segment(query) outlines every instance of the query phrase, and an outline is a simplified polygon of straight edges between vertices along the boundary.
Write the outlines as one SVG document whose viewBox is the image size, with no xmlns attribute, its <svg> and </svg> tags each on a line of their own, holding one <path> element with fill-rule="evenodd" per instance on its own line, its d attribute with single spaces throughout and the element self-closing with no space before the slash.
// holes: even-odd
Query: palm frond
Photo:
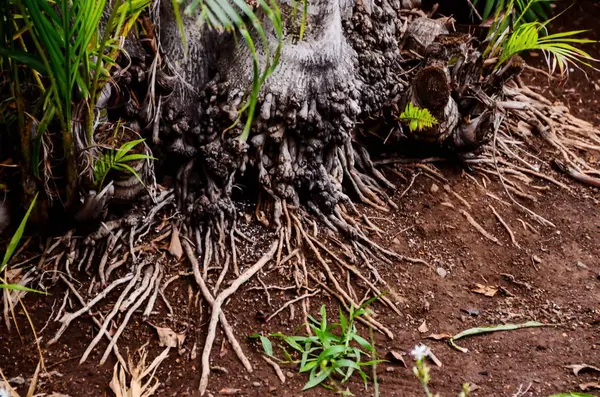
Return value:
<svg viewBox="0 0 600 397">
<path fill-rule="evenodd" d="M 584 30 L 572 31 L 543 36 L 539 33 L 544 30 L 546 25 L 538 22 L 529 22 L 521 25 L 514 30 L 508 37 L 502 48 L 498 65 L 499 66 L 506 62 L 513 56 L 522 52 L 532 50 L 539 50 L 544 52 L 551 73 L 553 73 L 558 65 L 561 75 L 568 71 L 569 64 L 577 67 L 579 64 L 594 68 L 590 63 L 596 60 L 588 53 L 572 44 L 583 44 L 592 43 L 595 41 L 583 38 L 575 37 L 585 32 Z"/>
<path fill-rule="evenodd" d="M 144 183 L 139 175 L 128 163 L 133 161 L 144 160 L 155 160 L 155 158 L 146 154 L 130 153 L 136 146 L 144 141 L 144 138 L 127 142 L 121 145 L 121 147 L 117 149 L 109 149 L 98 157 L 94 163 L 94 180 L 97 187 L 100 191 L 106 178 L 111 171 L 119 171 L 132 174 L 140 183 L 144 184 Z"/>
<path fill-rule="evenodd" d="M 552 8 L 550 4 L 553 0 L 517 0 L 515 4 L 518 13 L 523 15 L 524 20 L 530 22 L 532 21 L 547 20 Z M 510 0 L 484 0 L 484 8 L 482 14 L 482 18 L 485 20 L 491 17 L 499 11 L 508 9 L 511 2 Z M 481 0 L 474 0 L 472 4 L 478 5 Z"/>
<path fill-rule="evenodd" d="M 547 33 L 547 25 L 558 16 L 544 22 L 523 22 L 526 11 L 540 0 L 510 0 L 507 5 L 506 12 L 502 14 L 498 12 L 487 39 L 488 45 L 482 56 L 489 58 L 497 57 L 496 69 L 509 61 L 512 57 L 525 51 L 533 51 L 538 50 L 544 53 L 548 67 L 552 74 L 557 66 L 562 74 L 569 71 L 569 64 L 578 68 L 582 65 L 593 68 L 591 63 L 597 61 L 588 53 L 574 45 L 591 43 L 595 41 L 579 37 L 586 30 L 578 30 L 551 34 Z M 512 17 L 519 9 L 514 19 Z"/>
<path fill-rule="evenodd" d="M 399 115 L 398 119 L 406 123 L 408 123 L 410 131 L 421 130 L 425 128 L 430 128 L 434 125 L 438 124 L 438 120 L 432 115 L 428 109 L 415 106 L 412 102 L 408 102 L 406 106 L 404 111 Z"/>
</svg>

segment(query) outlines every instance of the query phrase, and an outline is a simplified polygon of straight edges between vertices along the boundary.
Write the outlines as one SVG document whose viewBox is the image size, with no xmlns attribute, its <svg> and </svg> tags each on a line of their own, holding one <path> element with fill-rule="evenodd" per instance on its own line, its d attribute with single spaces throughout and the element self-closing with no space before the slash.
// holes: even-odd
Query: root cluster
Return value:
<svg viewBox="0 0 600 397">
<path fill-rule="evenodd" d="M 207 390 L 211 353 L 218 325 L 247 372 L 254 370 L 225 314 L 224 303 L 247 282 L 256 277 L 270 304 L 270 289 L 294 290 L 296 296 L 272 312 L 266 321 L 299 306 L 306 325 L 312 298 L 325 293 L 335 296 L 346 310 L 378 295 L 377 310 L 388 309 L 401 316 L 398 292 L 378 273 L 378 266 L 394 266 L 403 261 L 428 266 L 427 262 L 388 250 L 381 243 L 383 231 L 356 207 L 357 202 L 385 213 L 398 206 L 390 199 L 396 187 L 388 177 L 398 175 L 398 166 L 420 171 L 402 189 L 401 199 L 421 173 L 443 182 L 446 178 L 430 164 L 447 158 L 389 158 L 374 162 L 371 158 L 369 136 L 380 146 L 392 135 L 398 140 L 419 141 L 460 152 L 461 162 L 477 171 L 473 178 L 492 199 L 525 212 L 524 226 L 535 230 L 527 218 L 552 228 L 553 223 L 530 210 L 525 203 L 536 198 L 530 190 L 548 188 L 533 185 L 539 178 L 563 189 L 571 189 L 549 172 L 551 164 L 581 183 L 600 187 L 600 173 L 580 153 L 600 150 L 600 132 L 513 78 L 522 65 L 514 65 L 475 81 L 483 67 L 467 37 L 448 34 L 448 20 L 432 20 L 409 1 L 360 2 L 353 10 L 345 0 L 322 0 L 313 4 L 318 11 L 309 16 L 306 38 L 299 43 L 291 34 L 286 38 L 281 64 L 263 88 L 250 137 L 242 142 L 239 110 L 253 76 L 247 49 L 229 43 L 228 36 L 216 35 L 214 43 L 223 44 L 221 51 L 210 56 L 220 68 L 213 72 L 205 58 L 195 67 L 188 65 L 175 72 L 193 75 L 195 92 L 182 90 L 152 101 L 157 105 L 143 120 L 151 120 L 153 142 L 167 148 L 176 173 L 174 190 L 166 190 L 122 218 L 104 222 L 98 230 L 83 239 L 70 234 L 47 245 L 38 264 L 45 269 L 40 282 L 62 280 L 69 289 L 55 318 L 61 326 L 49 343 L 55 343 L 78 317 L 89 314 L 99 329 L 80 361 L 86 361 L 102 339 L 109 341 L 99 363 L 103 364 L 111 353 L 127 368 L 118 348 L 119 339 L 137 310 L 148 319 L 160 298 L 171 315 L 174 311 L 164 291 L 177 278 L 191 274 L 211 312 L 201 358 L 201 394 Z M 250 266 L 238 247 L 255 243 L 240 227 L 240 212 L 233 199 L 236 189 L 249 193 L 256 186 L 254 217 L 265 226 L 267 243 L 264 255 Z M 407 100 L 431 110 L 440 122 L 435 128 L 412 134 L 394 120 Z M 193 273 L 170 275 L 163 259 L 150 259 L 154 244 L 169 239 L 169 254 L 189 260 Z M 446 190 L 462 204 L 458 210 L 467 222 L 493 244 L 501 244 L 497 237 L 485 230 L 470 213 L 470 204 L 447 186 Z M 359 318 L 367 326 L 392 339 L 394 333 L 373 314 Z M 202 54 L 212 46 L 202 29 L 191 32 L 198 42 L 192 53 Z M 277 270 L 290 286 L 268 286 L 259 276 Z M 86 295 L 75 286 L 75 271 L 94 275 Z M 499 178 L 510 204 L 486 189 L 490 177 Z M 542 137 L 556 158 L 539 157 L 532 150 Z M 108 313 L 97 312 L 98 303 L 120 290 L 118 298 Z M 514 247 L 520 247 L 500 212 L 490 205 L 491 214 L 504 226 Z M 181 57 L 171 36 L 163 44 L 171 60 Z M 67 313 L 71 293 L 82 308 Z M 449 58 L 463 60 L 449 66 Z"/>
</svg>

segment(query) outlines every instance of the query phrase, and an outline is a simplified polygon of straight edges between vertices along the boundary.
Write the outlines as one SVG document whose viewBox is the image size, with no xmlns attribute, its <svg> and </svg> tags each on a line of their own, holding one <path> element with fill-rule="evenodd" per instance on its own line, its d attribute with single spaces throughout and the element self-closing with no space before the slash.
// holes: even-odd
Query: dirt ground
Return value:
<svg viewBox="0 0 600 397">
<path fill-rule="evenodd" d="M 476 386 L 472 396 L 546 396 L 557 392 L 580 391 L 580 385 L 598 382 L 599 373 L 585 373 L 575 376 L 567 366 L 573 364 L 600 365 L 600 189 L 578 186 L 558 173 L 552 176 L 571 187 L 566 191 L 547 181 L 536 179 L 529 192 L 536 200 L 522 203 L 555 224 L 555 228 L 539 226 L 513 206 L 502 203 L 486 194 L 490 193 L 508 202 L 501 185 L 479 173 L 470 173 L 451 163 L 436 164 L 446 181 L 421 172 L 404 196 L 408 184 L 400 180 L 393 198 L 399 209 L 380 214 L 369 208 L 361 208 L 385 233 L 377 241 L 401 254 L 426 260 L 429 266 L 399 261 L 392 265 L 378 264 L 377 269 L 399 296 L 400 317 L 380 303 L 372 305 L 378 320 L 393 330 L 394 340 L 375 334 L 376 346 L 381 356 L 392 350 L 406 354 L 417 344 L 426 342 L 441 362 L 440 368 L 432 363 L 431 389 L 443 396 L 457 396 L 462 383 L 469 382 Z M 255 278 L 227 303 L 224 310 L 255 370 L 247 374 L 219 332 L 213 351 L 209 393 L 216 396 L 239 388 L 238 396 L 332 396 L 337 394 L 320 387 L 301 394 L 306 378 L 289 365 L 282 368 L 287 377 L 284 385 L 261 357 L 259 345 L 244 337 L 254 333 L 301 333 L 301 316 L 286 310 L 267 324 L 263 319 L 293 297 L 289 292 L 270 289 L 269 300 Z M 181 349 L 172 350 L 156 374 L 161 383 L 156 396 L 198 396 L 200 357 L 209 316 L 205 305 L 195 303 L 198 290 L 191 277 L 182 277 L 168 286 L 166 293 L 175 313 L 171 316 L 163 302 L 157 303 L 157 310 L 144 322 L 141 313 L 133 319 L 120 340 L 121 353 L 126 356 L 148 342 L 149 361 L 161 353 L 154 325 L 168 327 L 187 336 Z M 60 392 L 73 396 L 113 396 L 108 387 L 115 362 L 112 358 L 103 366 L 97 366 L 106 344 L 102 341 L 84 365 L 77 363 L 98 329 L 86 315 L 75 321 L 55 346 L 43 343 L 53 336 L 59 325 L 49 319 L 62 303 L 65 287 L 59 283 L 47 297 L 29 295 L 24 302 L 38 331 L 48 324 L 40 336 L 48 375 L 41 377 L 40 393 Z M 574 113 L 600 126 L 600 73 L 590 71 L 585 75 L 576 69 L 563 86 L 538 73 L 527 72 L 524 79 L 571 107 Z M 0 323 L 0 368 L 7 378 L 21 377 L 29 381 L 38 362 L 37 350 L 21 309 L 16 313 L 20 334 Z M 406 355 L 407 368 L 393 361 L 378 365 L 380 396 L 423 396 L 411 370 L 412 360 Z M 599 40 L 600 3 L 590 0 L 578 2 L 562 16 L 556 30 L 592 29 L 588 36 Z M 454 349 L 444 342 L 425 338 L 431 334 L 454 334 L 471 327 L 508 323 L 523 323 L 534 319 L 548 326 L 470 337 L 460 341 L 466 353 Z M 273 235 L 249 223 L 245 231 L 259 240 L 240 257 L 246 266 L 256 260 Z M 311 313 L 316 315 L 321 304 L 327 304 L 329 317 L 336 318 L 338 301 L 322 293 L 311 299 Z M 163 260 L 169 274 L 189 271 L 189 263 L 156 253 L 157 260 Z M 266 285 L 288 286 L 293 282 L 268 269 L 259 275 Z M 466 209 L 499 243 L 488 241 L 458 212 Z M 355 379 L 347 385 L 356 396 L 373 396 L 373 387 L 366 389 Z M 508 234 L 489 207 L 493 206 L 514 232 L 518 247 L 512 244 Z M 494 296 L 486 296 L 472 291 L 477 284 L 498 289 Z M 109 295 L 100 306 L 101 313 L 110 310 L 117 296 Z M 400 170 L 409 180 L 419 172 L 417 168 L 406 167 Z M 91 277 L 78 274 L 81 291 L 86 291 Z M 599 44 L 587 47 L 593 56 L 600 56 Z M 469 204 L 465 204 L 444 188 L 446 184 Z M 362 335 L 368 338 L 368 330 L 360 326 Z M 550 154 L 548 147 L 540 148 L 544 155 Z M 523 225 L 519 219 L 531 224 L 535 230 Z M 18 391 L 26 390 L 27 382 Z"/>
</svg>

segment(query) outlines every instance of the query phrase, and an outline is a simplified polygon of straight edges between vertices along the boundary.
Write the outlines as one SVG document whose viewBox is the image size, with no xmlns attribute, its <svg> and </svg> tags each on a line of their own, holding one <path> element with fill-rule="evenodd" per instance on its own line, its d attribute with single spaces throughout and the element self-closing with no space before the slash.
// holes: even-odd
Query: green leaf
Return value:
<svg viewBox="0 0 600 397">
<path fill-rule="evenodd" d="M 131 155 L 127 155 L 120 158 L 119 162 L 127 162 L 139 160 L 146 160 L 144 159 L 153 160 L 157 160 L 156 158 L 148 155 L 142 154 L 129 154 Z"/>
<path fill-rule="evenodd" d="M 265 354 L 272 357 L 273 355 L 273 347 L 271 341 L 266 337 L 262 335 L 260 337 L 261 343 L 263 347 Z"/>
<path fill-rule="evenodd" d="M 346 359 L 339 359 L 334 362 L 332 366 L 334 368 L 340 368 L 345 367 L 352 368 L 357 370 L 361 368 L 360 367 L 356 362 Z"/>
<path fill-rule="evenodd" d="M 370 352 L 373 352 L 374 350 L 373 346 L 365 339 L 363 338 L 359 335 L 354 335 L 353 339 L 364 349 Z"/>
<path fill-rule="evenodd" d="M 7 248 L 2 262 L 0 265 L 0 272 L 3 271 L 17 247 L 23 235 L 27 221 L 35 205 L 39 193 L 36 193 L 27 211 L 14 235 L 12 237 Z"/>
<path fill-rule="evenodd" d="M 321 318 L 321 322 L 320 327 L 321 331 L 325 332 L 327 327 L 327 319 L 326 306 L 324 305 L 322 305 L 320 310 Z"/>
<path fill-rule="evenodd" d="M 284 341 L 291 347 L 297 351 L 301 352 L 304 350 L 293 338 L 287 337 L 283 337 Z"/>
<path fill-rule="evenodd" d="M 326 359 L 331 359 L 329 358 L 335 357 L 343 353 L 348 349 L 346 346 L 342 345 L 336 345 L 328 348 L 327 348 L 320 353 L 317 359 L 320 362 Z"/>
<path fill-rule="evenodd" d="M 318 363 L 320 362 L 315 359 L 312 360 L 307 362 L 306 364 L 302 365 L 300 369 L 299 370 L 300 373 L 307 372 L 311 370 L 316 367 Z"/>
<path fill-rule="evenodd" d="M 179 2 L 176 0 L 171 0 L 172 2 L 172 8 L 174 12 L 176 22 L 181 38 L 184 49 L 184 57 L 187 57 L 188 51 L 187 41 L 184 28 L 182 19 L 179 7 Z"/>
<path fill-rule="evenodd" d="M 0 55 L 8 57 L 37 71 L 43 74 L 47 74 L 47 70 L 42 60 L 38 57 L 27 52 L 21 50 L 13 49 L 11 50 L 0 47 Z"/>
<path fill-rule="evenodd" d="M 465 337 L 484 334 L 496 332 L 516 330 L 519 329 L 524 328 L 541 327 L 549 325 L 534 321 L 530 321 L 525 323 L 519 324 L 506 324 L 493 326 L 489 326 L 479 327 L 468 329 L 457 334 L 450 339 L 449 343 L 454 347 L 462 351 L 466 351 L 466 349 L 460 347 L 455 344 L 454 341 Z"/>
<path fill-rule="evenodd" d="M 141 143 L 144 142 L 144 139 L 140 139 L 136 140 L 133 140 L 125 143 L 117 150 L 115 160 L 118 161 L 136 146 Z"/>
<path fill-rule="evenodd" d="M 567 392 L 569 393 L 562 393 L 554 394 L 547 397 L 595 397 L 594 395 L 587 393 L 571 392 Z"/>
<path fill-rule="evenodd" d="M 340 324 L 342 331 L 342 333 L 345 333 L 347 331 L 348 327 L 348 322 L 343 312 L 341 307 L 339 307 L 339 314 Z"/>
<path fill-rule="evenodd" d="M 303 387 L 302 391 L 304 391 L 312 388 L 318 385 L 326 379 L 327 379 L 330 374 L 331 374 L 332 370 L 331 368 L 327 368 L 315 376 L 311 376 L 307 384 Z"/>
<path fill-rule="evenodd" d="M 49 293 L 30 288 L 23 286 L 15 284 L 0 284 L 0 289 L 14 290 L 19 291 L 29 292 L 42 294 L 45 295 L 49 295 Z"/>
</svg>

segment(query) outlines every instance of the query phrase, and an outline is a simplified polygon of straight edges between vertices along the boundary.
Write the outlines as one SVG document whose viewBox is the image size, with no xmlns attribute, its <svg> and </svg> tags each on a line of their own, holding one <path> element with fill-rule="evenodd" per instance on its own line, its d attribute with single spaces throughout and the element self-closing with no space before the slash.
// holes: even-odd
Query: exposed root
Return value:
<svg viewBox="0 0 600 397">
<path fill-rule="evenodd" d="M 201 395 L 205 394 L 208 383 L 208 377 L 210 370 L 210 365 L 209 360 L 213 342 L 214 342 L 216 328 L 218 324 L 221 311 L 221 306 L 225 300 L 236 291 L 244 283 L 259 271 L 266 263 L 272 259 L 275 254 L 278 243 L 274 242 L 268 252 L 258 261 L 251 267 L 245 271 L 225 290 L 217 296 L 212 304 L 212 309 L 211 316 L 201 360 L 202 367 L 200 384 L 199 389 Z"/>
<path fill-rule="evenodd" d="M 282 371 L 280 366 L 277 363 L 265 356 L 262 356 L 265 361 L 270 365 L 272 366 L 277 376 L 282 384 L 285 383 L 286 378 Z"/>
<path fill-rule="evenodd" d="M 181 246 L 193 269 L 195 282 L 212 311 L 202 354 L 200 391 L 205 394 L 210 370 L 210 356 L 217 328 L 220 323 L 227 340 L 247 371 L 253 370 L 221 307 L 244 283 L 256 275 L 269 306 L 272 304 L 269 289 L 295 290 L 295 297 L 271 313 L 268 322 L 288 308 L 294 317 L 299 302 L 307 332 L 311 298 L 321 293 L 333 295 L 347 311 L 371 296 L 399 316 L 403 315 L 397 303 L 403 300 L 380 274 L 381 266 L 397 266 L 397 260 L 430 266 L 425 260 L 403 256 L 386 248 L 376 238 L 386 237 L 385 230 L 358 210 L 355 201 L 387 214 L 398 206 L 390 198 L 389 191 L 397 188 L 377 166 L 392 164 L 414 170 L 410 182 L 395 168 L 390 171 L 408 182 L 398 199 L 405 198 L 421 175 L 444 184 L 444 189 L 464 206 L 458 210 L 486 240 L 502 244 L 469 214 L 472 205 L 448 185 L 448 180 L 434 164 L 447 158 L 395 158 L 373 162 L 360 133 L 386 137 L 380 141 L 392 143 L 402 139 L 425 141 L 458 152 L 464 165 L 476 170 L 487 196 L 505 205 L 513 205 L 543 226 L 555 226 L 519 201 L 536 202 L 540 191 L 556 186 L 570 192 L 574 189 L 550 174 L 547 162 L 532 152 L 538 134 L 553 151 L 558 169 L 585 185 L 600 187 L 600 172 L 583 158 L 581 152 L 600 151 L 600 133 L 593 126 L 570 115 L 565 107 L 552 103 L 517 80 L 516 84 L 502 74 L 481 75 L 476 49 L 469 48 L 463 36 L 448 34 L 447 20 L 429 20 L 419 11 L 402 10 L 407 2 L 358 2 L 354 10 L 344 1 L 317 1 L 310 17 L 316 24 L 303 43 L 287 36 L 282 65 L 266 83 L 259 96 L 259 106 L 249 138 L 242 143 L 240 125 L 228 128 L 242 115 L 237 113 L 252 77 L 244 46 L 222 47 L 228 57 L 219 75 L 209 76 L 208 65 L 216 57 L 202 58 L 196 66 L 202 70 L 189 77 L 199 91 L 174 95 L 178 101 L 187 100 L 184 113 L 159 97 L 158 107 L 151 112 L 152 136 L 155 142 L 163 142 L 178 159 L 175 189 L 158 194 L 145 216 L 137 208 L 118 220 L 105 221 L 95 233 L 72 243 L 71 238 L 47 240 L 37 267 L 61 278 L 81 303 L 81 309 L 60 316 L 61 326 L 50 343 L 54 343 L 75 319 L 87 312 L 100 329 L 80 360 L 85 361 L 104 336 L 110 342 L 101 359 L 101 364 L 114 352 L 124 368 L 124 361 L 116 345 L 135 312 L 144 306 L 143 317 L 151 316 L 159 294 L 169 313 L 174 314 L 164 289 L 181 275 L 168 277 L 161 263 L 151 263 L 143 256 L 178 231 L 165 220 L 156 218 L 167 205 L 177 204 L 177 225 L 181 225 Z M 240 245 L 258 243 L 238 228 L 239 208 L 233 204 L 232 193 L 249 176 L 257 178 L 258 197 L 254 212 L 257 220 L 272 232 L 274 241 L 262 258 L 248 269 L 240 269 Z M 412 135 L 397 125 L 398 112 L 409 100 L 431 110 L 440 121 L 439 126 Z M 98 268 L 85 300 L 61 272 L 64 269 L 69 276 L 74 268 L 91 273 Z M 287 276 L 290 287 L 268 287 L 257 274 L 268 269 Z M 113 307 L 103 316 L 91 311 L 112 291 L 126 284 Z M 393 340 L 392 331 L 370 314 L 359 318 L 360 322 Z M 491 204 L 490 210 L 506 230 L 514 247 L 519 247 L 513 231 Z M 498 178 L 508 199 L 486 191 L 491 178 Z M 210 47 L 207 36 L 194 29 L 198 44 Z M 189 286 L 190 307 L 198 303 L 199 295 Z M 438 93 L 428 91 L 429 82 L 443 83 Z M 141 244 L 147 234 L 161 232 L 150 244 Z M 120 314 L 120 324 L 112 336 L 109 329 Z M 519 219 L 524 229 L 539 233 L 525 220 Z M 375 134 L 367 124 L 376 119 L 379 124 Z M 226 42 L 229 38 L 216 34 L 215 44 Z M 484 82 L 470 81 L 471 76 L 485 76 Z M 550 186 L 534 186 L 540 179 Z M 493 144 L 485 146 L 493 131 Z M 190 63 L 187 72 L 198 72 Z M 5 302 L 5 317 L 11 302 Z M 59 315 L 69 299 L 65 297 Z M 134 272 L 124 276 L 124 268 Z"/>
<path fill-rule="evenodd" d="M 89 312 L 89 310 L 101 300 L 105 298 L 108 294 L 110 292 L 116 287 L 133 279 L 133 275 L 130 274 L 114 281 L 105 289 L 79 310 L 77 312 L 64 314 L 62 318 L 59 320 L 62 324 L 58 331 L 57 331 L 55 335 L 48 343 L 51 344 L 56 343 L 59 338 L 65 331 L 68 327 L 72 321 L 76 319 L 83 314 Z"/>
<path fill-rule="evenodd" d="M 468 222 L 483 236 L 487 239 L 499 245 L 501 245 L 501 244 L 497 238 L 489 233 L 466 211 L 460 208 L 459 212 L 463 215 L 464 215 Z"/>
<path fill-rule="evenodd" d="M 170 349 L 169 346 L 148 365 L 146 364 L 147 352 L 144 348 L 139 352 L 140 358 L 138 364 L 133 364 L 130 357 L 126 366 L 122 363 L 117 363 L 114 368 L 113 376 L 109 385 L 111 389 L 117 397 L 123 397 L 127 396 L 136 397 L 148 397 L 153 395 L 156 390 L 160 387 L 160 382 L 154 375 L 159 366 L 168 356 Z M 132 376 L 128 383 L 126 372 Z M 149 380 L 145 379 L 149 376 Z"/>
<path fill-rule="evenodd" d="M 510 237 L 512 243 L 515 247 L 520 248 L 519 244 L 517 242 L 514 234 L 510 227 L 508 225 L 492 205 L 490 203 L 489 207 L 492 211 L 498 220 L 503 226 L 506 230 Z"/>
<path fill-rule="evenodd" d="M 264 322 L 268 322 L 277 315 L 291 305 L 295 303 L 303 300 L 310 297 L 317 295 L 320 291 L 313 291 L 315 292 L 305 294 L 288 301 L 282 306 L 270 315 Z"/>
<path fill-rule="evenodd" d="M 183 241 L 183 246 L 187 256 L 191 263 L 195 279 L 200 288 L 205 300 L 213 307 L 213 313 L 214 311 L 214 299 L 204 280 L 201 275 L 199 268 L 199 264 L 195 256 L 191 247 L 187 241 Z M 225 333 L 228 340 L 234 351 L 248 372 L 253 372 L 252 366 L 242 350 L 233 333 L 232 329 L 229 325 L 227 320 L 224 314 L 220 308 L 216 308 L 219 314 L 221 326 Z"/>
<path fill-rule="evenodd" d="M 99 365 L 103 365 L 108 358 L 108 356 L 112 350 L 113 346 L 115 346 L 118 339 L 126 327 L 128 322 L 132 315 L 143 303 L 149 296 L 157 279 L 160 272 L 160 265 L 154 265 L 145 270 L 145 274 L 151 274 L 150 280 L 145 288 L 143 282 L 141 289 L 144 289 L 142 296 L 134 303 L 126 314 L 121 324 L 113 336 L 100 361 Z"/>
<path fill-rule="evenodd" d="M 111 312 L 105 317 L 104 321 L 101 326 L 99 332 L 86 349 L 79 362 L 80 364 L 86 361 L 90 353 L 100 340 L 104 334 L 108 334 L 107 331 L 113 319 L 118 313 L 121 305 L 123 301 L 128 295 L 131 290 L 138 282 L 141 276 L 141 271 L 145 265 L 137 265 L 135 275 L 132 276 L 130 282 L 123 291 L 116 302 Z"/>
</svg>

